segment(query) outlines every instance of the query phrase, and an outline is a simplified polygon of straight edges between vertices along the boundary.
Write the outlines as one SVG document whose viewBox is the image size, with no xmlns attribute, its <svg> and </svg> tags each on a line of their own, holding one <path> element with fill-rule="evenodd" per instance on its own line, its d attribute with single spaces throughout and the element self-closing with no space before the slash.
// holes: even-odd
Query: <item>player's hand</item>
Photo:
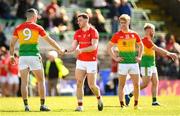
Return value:
<svg viewBox="0 0 180 116">
<path fill-rule="evenodd" d="M 124 60 L 123 57 L 119 57 L 118 55 L 118 57 L 116 56 L 112 58 L 117 62 L 122 62 Z"/>
<path fill-rule="evenodd" d="M 63 56 L 64 55 L 64 51 L 59 50 L 58 53 Z"/>
<path fill-rule="evenodd" d="M 137 63 L 140 63 L 142 58 L 140 57 L 136 57 L 135 59 Z"/>
<path fill-rule="evenodd" d="M 10 61 L 10 62 L 13 66 L 16 62 L 14 56 L 11 56 Z"/>
<path fill-rule="evenodd" d="M 75 55 L 77 56 L 82 52 L 78 49 L 75 50 Z"/>
<path fill-rule="evenodd" d="M 171 58 L 173 61 L 178 58 L 177 54 L 175 53 L 169 53 L 168 56 L 171 57 Z"/>
</svg>

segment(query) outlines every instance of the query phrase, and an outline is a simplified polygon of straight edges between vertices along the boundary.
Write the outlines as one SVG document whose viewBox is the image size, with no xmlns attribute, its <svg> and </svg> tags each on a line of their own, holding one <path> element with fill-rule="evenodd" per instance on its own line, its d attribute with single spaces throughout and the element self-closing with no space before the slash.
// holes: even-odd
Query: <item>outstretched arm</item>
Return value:
<svg viewBox="0 0 180 116">
<path fill-rule="evenodd" d="M 166 56 L 168 56 L 172 58 L 174 61 L 177 57 L 177 54 L 173 53 L 170 52 L 166 50 L 155 45 L 154 44 L 153 48 L 155 51 Z"/>
<path fill-rule="evenodd" d="M 73 40 L 71 48 L 66 49 L 67 54 L 68 53 L 72 53 L 71 52 L 75 51 L 78 45 L 78 44 L 77 40 Z"/>
<path fill-rule="evenodd" d="M 64 50 L 63 52 L 62 50 L 59 46 L 57 42 L 54 40 L 48 35 L 47 35 L 43 37 L 45 41 L 46 41 L 57 50 L 59 54 L 63 55 L 64 54 Z"/>
</svg>

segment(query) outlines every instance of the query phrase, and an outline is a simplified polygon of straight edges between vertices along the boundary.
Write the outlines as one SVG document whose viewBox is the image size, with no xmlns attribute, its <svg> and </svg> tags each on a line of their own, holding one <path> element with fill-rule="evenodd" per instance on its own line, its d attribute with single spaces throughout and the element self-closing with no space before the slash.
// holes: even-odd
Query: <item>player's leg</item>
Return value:
<svg viewBox="0 0 180 116">
<path fill-rule="evenodd" d="M 14 94 L 13 88 L 14 82 L 13 77 L 9 75 L 8 78 L 8 94 L 9 96 L 13 96 Z"/>
<path fill-rule="evenodd" d="M 140 89 L 140 83 L 139 79 L 140 81 L 140 76 L 137 74 L 130 74 L 133 84 L 134 88 L 134 94 L 133 92 L 134 98 L 134 107 L 138 106 L 138 102 Z"/>
<path fill-rule="evenodd" d="M 38 69 L 40 70 L 32 70 L 32 71 L 36 78 L 38 83 L 38 90 L 40 98 L 41 106 L 40 107 L 40 111 L 50 111 L 50 109 L 45 106 L 45 101 L 46 93 L 45 80 L 44 73 L 43 69 Z"/>
<path fill-rule="evenodd" d="M 131 77 L 133 83 L 134 89 L 134 108 L 137 109 L 138 108 L 138 104 L 140 89 L 140 74 L 139 67 L 138 63 L 134 64 L 130 64 L 130 68 L 129 73 Z"/>
<path fill-rule="evenodd" d="M 142 79 L 141 77 L 142 81 L 140 85 L 140 90 L 141 90 L 147 87 L 148 85 L 151 80 L 152 73 L 151 68 L 145 67 L 141 67 L 141 71 Z M 134 91 L 132 91 L 129 95 L 125 95 L 125 101 L 127 106 L 128 106 L 130 102 L 130 98 L 134 95 Z"/>
<path fill-rule="evenodd" d="M 83 101 L 84 89 L 83 91 L 84 82 L 86 75 L 86 71 L 85 70 L 77 69 L 75 71 L 75 76 L 77 84 L 77 92 L 76 90 L 77 98 L 78 106 L 75 111 L 83 111 Z"/>
<path fill-rule="evenodd" d="M 52 85 L 53 87 L 52 79 L 48 79 L 48 95 L 51 96 L 52 96 Z"/>
<path fill-rule="evenodd" d="M 19 89 L 19 77 L 17 76 L 16 75 L 15 80 L 16 80 L 14 84 L 14 94 L 16 97 Z"/>
<path fill-rule="evenodd" d="M 29 63 L 30 70 L 32 71 L 36 78 L 38 83 L 38 90 L 40 98 L 40 102 L 41 106 L 40 107 L 40 111 L 49 111 L 51 110 L 44 105 L 45 103 L 46 92 L 45 81 L 44 71 L 41 59 L 41 57 L 37 56 L 31 56 L 33 57 L 28 57 L 32 59 L 31 60 L 29 59 L 30 60 Z"/>
<path fill-rule="evenodd" d="M 159 106 L 160 105 L 157 101 L 158 87 L 159 81 L 156 67 L 154 67 L 154 72 L 153 72 L 151 80 L 152 84 L 152 89 L 151 87 L 152 95 L 152 105 L 155 106 Z"/>
<path fill-rule="evenodd" d="M 119 74 L 118 83 L 119 81 L 118 86 L 118 93 L 120 105 L 121 108 L 125 107 L 124 106 L 123 98 L 124 94 L 124 88 L 126 81 L 126 79 L 128 72 L 129 69 L 128 64 L 120 64 L 119 62 L 118 67 L 118 76 Z"/>
<path fill-rule="evenodd" d="M 6 96 L 6 82 L 7 78 L 5 76 L 1 76 L 0 79 L 0 84 L 1 88 L 2 96 Z"/>
<path fill-rule="evenodd" d="M 123 98 L 124 94 L 124 88 L 126 81 L 126 76 L 128 75 L 120 75 L 118 79 L 119 80 L 118 87 L 118 91 L 119 97 L 120 107 L 123 108 L 124 106 Z"/>
<path fill-rule="evenodd" d="M 97 73 L 88 73 L 87 75 L 88 83 L 89 87 L 93 93 L 96 97 L 98 101 L 98 110 L 101 111 L 103 110 L 103 105 L 102 98 L 100 92 L 100 90 L 96 83 Z"/>
<path fill-rule="evenodd" d="M 100 90 L 96 83 L 97 73 L 97 61 L 92 61 L 94 62 L 87 62 L 86 61 L 85 66 L 87 70 L 87 79 L 89 87 L 93 93 L 96 97 L 98 101 L 98 110 L 101 111 L 103 110 L 103 103 L 102 98 L 100 92 Z"/>
<path fill-rule="evenodd" d="M 25 108 L 25 111 L 29 111 L 28 100 L 28 88 L 29 74 L 29 70 L 27 67 L 26 69 L 20 70 L 21 80 L 21 93 L 23 100 Z"/>
</svg>

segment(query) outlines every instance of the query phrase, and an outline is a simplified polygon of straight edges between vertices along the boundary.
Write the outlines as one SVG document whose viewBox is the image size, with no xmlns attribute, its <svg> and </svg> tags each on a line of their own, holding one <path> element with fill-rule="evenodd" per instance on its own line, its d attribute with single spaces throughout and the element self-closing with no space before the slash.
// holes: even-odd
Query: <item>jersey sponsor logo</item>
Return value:
<svg viewBox="0 0 180 116">
<path fill-rule="evenodd" d="M 123 46 L 126 46 L 127 43 L 124 41 L 122 42 Z"/>
<path fill-rule="evenodd" d="M 91 42 L 79 42 L 79 44 L 91 44 Z"/>
</svg>

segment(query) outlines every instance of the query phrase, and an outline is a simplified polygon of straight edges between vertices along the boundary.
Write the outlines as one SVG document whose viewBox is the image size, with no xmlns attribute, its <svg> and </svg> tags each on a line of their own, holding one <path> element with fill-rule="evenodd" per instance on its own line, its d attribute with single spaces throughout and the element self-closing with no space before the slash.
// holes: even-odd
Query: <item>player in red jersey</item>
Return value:
<svg viewBox="0 0 180 116">
<path fill-rule="evenodd" d="M 30 111 L 27 99 L 28 97 L 28 84 L 29 78 L 28 80 L 29 71 L 32 71 L 37 78 L 38 84 L 38 86 L 41 104 L 40 109 L 40 111 L 50 111 L 50 109 L 45 106 L 45 94 L 46 96 L 44 72 L 40 55 L 38 44 L 39 35 L 52 46 L 57 50 L 59 54 L 64 54 L 64 53 L 59 46 L 46 32 L 40 25 L 36 24 L 37 19 L 38 17 L 38 13 L 36 9 L 30 8 L 32 9 L 28 9 L 26 12 L 27 21 L 17 26 L 14 31 L 13 36 L 11 40 L 10 47 L 11 63 L 15 63 L 14 52 L 14 47 L 18 39 L 19 45 L 20 43 L 19 52 L 19 66 L 21 78 L 21 92 L 24 103 L 25 109 L 25 111 Z"/>
<path fill-rule="evenodd" d="M 74 39 L 72 43 L 72 47 L 65 51 L 68 53 L 75 51 L 75 52 L 77 56 L 76 68 L 75 73 L 75 77 L 77 81 L 77 94 L 78 106 L 76 109 L 76 111 L 83 111 L 83 94 L 84 94 L 83 90 L 83 86 L 85 78 L 87 77 L 89 87 L 94 94 L 97 98 L 98 102 L 98 110 L 101 111 L 103 110 L 103 105 L 102 98 L 101 96 L 99 87 L 96 85 L 97 69 L 97 55 L 98 43 L 99 35 L 96 29 L 89 24 L 89 18 L 87 14 L 83 13 L 81 14 L 79 14 L 77 18 L 80 29 L 76 31 L 74 35 Z M 77 50 L 77 48 L 79 44 L 79 48 Z"/>
<path fill-rule="evenodd" d="M 15 64 L 11 64 L 9 60 L 8 65 L 8 84 L 9 88 L 8 86 L 9 94 L 11 96 L 16 96 L 19 89 L 19 79 L 18 74 L 19 70 L 18 63 L 19 58 L 18 58 L 17 54 L 14 54 L 15 59 L 17 63 Z"/>
</svg>

